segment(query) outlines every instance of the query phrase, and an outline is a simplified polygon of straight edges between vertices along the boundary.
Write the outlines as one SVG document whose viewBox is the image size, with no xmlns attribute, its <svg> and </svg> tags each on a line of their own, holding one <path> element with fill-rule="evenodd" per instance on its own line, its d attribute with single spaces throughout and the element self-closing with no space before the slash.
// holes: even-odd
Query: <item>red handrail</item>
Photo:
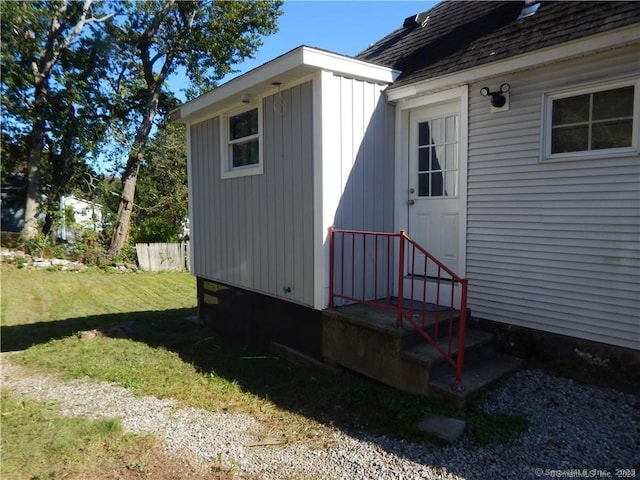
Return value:
<svg viewBox="0 0 640 480">
<path fill-rule="evenodd" d="M 460 389 L 462 380 L 468 282 L 445 265 L 407 235 L 404 229 L 397 233 L 351 230 L 329 227 L 330 266 L 329 277 L 329 308 L 334 308 L 336 299 L 396 311 L 396 325 L 401 328 L 406 320 L 425 340 L 431 344 L 456 371 L 455 388 Z M 446 321 L 446 348 L 438 342 L 442 316 Z M 429 329 L 424 325 L 428 312 L 432 312 L 433 325 Z M 449 285 L 450 291 L 448 298 L 441 298 L 441 293 L 448 287 L 442 285 Z M 457 352 L 453 353 L 453 335 L 457 336 Z M 419 324 L 414 318 L 419 313 L 423 321 Z M 408 282 L 409 292 L 405 291 L 405 282 Z M 337 234 L 342 238 L 336 243 Z M 428 273 L 435 268 L 435 275 Z M 391 274 L 395 268 L 398 275 Z M 397 296 L 392 295 L 393 290 L 397 291 Z M 356 237 L 361 237 L 361 241 L 356 242 Z M 395 278 L 395 289 L 391 282 Z M 457 318 L 457 330 L 454 324 Z M 421 286 L 421 292 L 416 290 Z M 457 296 L 456 288 L 460 290 Z"/>
</svg>

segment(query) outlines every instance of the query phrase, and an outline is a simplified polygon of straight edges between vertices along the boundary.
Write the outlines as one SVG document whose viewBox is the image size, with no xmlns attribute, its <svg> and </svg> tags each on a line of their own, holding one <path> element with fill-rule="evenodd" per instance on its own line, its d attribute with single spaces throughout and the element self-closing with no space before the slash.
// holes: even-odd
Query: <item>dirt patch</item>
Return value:
<svg viewBox="0 0 640 480">
<path fill-rule="evenodd" d="M 92 478 L 98 480 L 137 480 L 141 479 L 172 480 L 261 480 L 258 476 L 235 472 L 228 467 L 217 462 L 204 462 L 195 464 L 186 457 L 170 455 L 160 446 L 153 446 L 142 451 L 125 453 L 117 462 L 110 460 L 94 466 L 90 472 L 82 472 L 68 478 L 75 480 L 83 480 L 87 478 Z"/>
</svg>

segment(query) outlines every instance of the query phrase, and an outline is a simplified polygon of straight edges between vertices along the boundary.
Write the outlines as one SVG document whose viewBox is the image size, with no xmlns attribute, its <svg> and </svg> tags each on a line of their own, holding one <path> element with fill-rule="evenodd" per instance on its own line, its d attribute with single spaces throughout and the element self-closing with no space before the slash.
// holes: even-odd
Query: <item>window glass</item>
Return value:
<svg viewBox="0 0 640 480">
<path fill-rule="evenodd" d="M 552 134 L 552 153 L 562 153 L 567 152 L 588 150 L 588 125 L 583 126 L 554 128 Z"/>
<path fill-rule="evenodd" d="M 632 143 L 634 100 L 634 85 L 619 88 L 600 91 L 552 100 L 551 154 L 630 147 Z"/>
<path fill-rule="evenodd" d="M 229 119 L 230 129 L 230 140 L 235 140 L 252 135 L 258 134 L 258 109 L 254 109 L 231 117 Z"/>
<path fill-rule="evenodd" d="M 631 145 L 632 141 L 632 120 L 618 120 L 594 123 L 592 135 L 592 150 L 601 149 L 627 147 Z"/>
<path fill-rule="evenodd" d="M 426 197 L 430 196 L 429 179 L 430 175 L 427 171 L 427 173 L 418 173 L 418 195 L 421 197 Z"/>
<path fill-rule="evenodd" d="M 418 126 L 419 137 L 418 142 L 418 146 L 430 145 L 429 125 L 428 121 L 423 123 L 420 123 Z"/>
<path fill-rule="evenodd" d="M 553 104 L 553 125 L 563 125 L 581 122 L 589 122 L 589 103 L 590 95 L 581 95 L 579 96 L 566 98 L 555 100 Z"/>
<path fill-rule="evenodd" d="M 433 119 L 418 123 L 418 154 L 417 158 L 418 192 L 418 197 L 434 197 L 453 196 L 457 195 L 458 169 L 458 128 L 459 122 L 457 114 Z"/>
<path fill-rule="evenodd" d="M 259 107 L 230 114 L 226 118 L 226 131 L 224 134 L 227 140 L 223 154 L 225 157 L 222 163 L 223 170 L 222 174 L 224 178 L 257 174 L 262 172 L 261 168 L 260 135 L 260 112 Z"/>
<path fill-rule="evenodd" d="M 236 168 L 259 163 L 259 143 L 257 139 L 242 143 L 237 143 L 232 145 L 232 167 Z"/>
<path fill-rule="evenodd" d="M 623 117 L 632 117 L 633 113 L 633 108 L 634 90 L 633 86 L 599 92 L 593 93 L 593 120 L 599 120 Z"/>
<path fill-rule="evenodd" d="M 429 168 L 429 156 L 430 148 L 419 148 L 418 153 L 418 171 L 421 172 L 427 171 Z"/>
</svg>

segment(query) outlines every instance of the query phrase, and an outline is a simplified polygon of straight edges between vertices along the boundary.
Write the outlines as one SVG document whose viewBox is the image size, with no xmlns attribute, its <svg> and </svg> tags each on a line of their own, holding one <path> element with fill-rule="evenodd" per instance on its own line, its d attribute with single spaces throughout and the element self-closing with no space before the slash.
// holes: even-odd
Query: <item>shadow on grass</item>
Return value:
<svg viewBox="0 0 640 480">
<path fill-rule="evenodd" d="M 298 366 L 258 349 L 224 340 L 211 330 L 194 322 L 195 308 L 186 308 L 161 311 L 102 315 L 23 325 L 1 327 L 2 352 L 17 351 L 82 332 L 97 329 L 106 336 L 125 337 L 158 348 L 163 348 L 177 353 L 183 361 L 193 365 L 201 372 L 211 372 L 239 385 L 242 389 L 272 402 L 281 408 L 353 432 L 361 431 L 416 441 L 425 441 L 424 436 L 415 430 L 415 422 L 424 415 L 441 415 L 454 416 L 468 420 L 470 438 L 479 442 L 501 440 L 500 435 L 510 432 L 508 427 L 503 433 L 494 429 L 495 421 L 484 415 L 472 412 L 459 412 L 453 407 L 433 399 L 407 394 L 351 373 L 336 374 L 319 369 Z M 385 445 L 385 450 L 394 451 L 393 447 Z M 526 423 L 515 429 L 526 428 Z"/>
<path fill-rule="evenodd" d="M 177 320 L 184 326 L 184 318 L 196 314 L 195 308 L 185 308 L 160 311 L 132 312 L 120 314 L 105 314 L 51 321 L 0 327 L 0 343 L 2 352 L 18 351 L 53 340 L 60 339 L 77 334 L 79 332 L 91 330 L 98 330 L 108 335 L 110 331 L 127 333 L 126 328 L 117 328 L 125 326 L 133 326 L 127 336 L 142 336 L 138 339 L 144 341 L 145 333 L 157 330 L 154 325 L 159 322 L 173 323 Z M 159 339 L 163 336 L 163 331 L 156 332 Z"/>
</svg>

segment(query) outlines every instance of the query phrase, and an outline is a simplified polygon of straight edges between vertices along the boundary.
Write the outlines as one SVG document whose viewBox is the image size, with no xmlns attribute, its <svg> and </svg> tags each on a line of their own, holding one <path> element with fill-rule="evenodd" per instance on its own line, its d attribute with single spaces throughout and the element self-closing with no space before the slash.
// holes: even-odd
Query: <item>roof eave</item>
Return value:
<svg viewBox="0 0 640 480">
<path fill-rule="evenodd" d="M 305 76 L 320 70 L 330 71 L 351 77 L 389 85 L 399 76 L 400 72 L 395 70 L 334 53 L 305 46 L 301 46 L 244 74 L 239 76 L 191 101 L 184 104 L 171 112 L 171 120 L 183 123 L 190 123 L 201 118 L 204 111 L 209 112 L 222 110 L 228 106 L 238 102 L 240 95 L 249 94 L 253 96 L 259 96 L 273 88 L 274 84 L 285 85 Z"/>
</svg>

